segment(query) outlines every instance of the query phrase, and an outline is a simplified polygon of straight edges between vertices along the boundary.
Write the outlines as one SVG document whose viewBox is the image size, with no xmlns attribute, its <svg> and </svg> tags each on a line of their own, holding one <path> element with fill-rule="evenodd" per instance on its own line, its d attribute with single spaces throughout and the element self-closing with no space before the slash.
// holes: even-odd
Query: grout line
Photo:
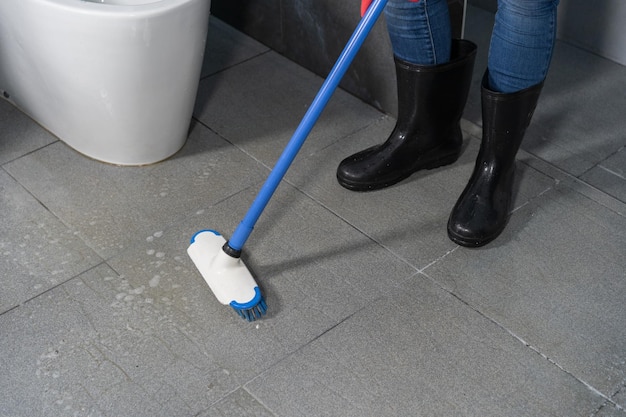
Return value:
<svg viewBox="0 0 626 417">
<path fill-rule="evenodd" d="M 56 139 L 51 142 L 44 145 L 21 154 L 13 159 L 8 160 L 3 162 L 0 166 L 2 168 L 8 173 L 4 168 L 8 165 L 23 158 L 35 153 L 39 152 L 39 151 L 58 143 L 59 142 L 64 143 L 59 139 L 55 137 L 55 138 Z"/>
<path fill-rule="evenodd" d="M 424 271 L 435 264 L 441 261 L 448 256 L 453 253 L 461 247 L 457 245 L 451 249 L 449 250 L 444 254 L 431 262 L 424 267 L 418 270 L 418 272 L 423 274 L 426 275 Z"/>
<path fill-rule="evenodd" d="M 368 305 L 379 300 L 380 298 L 373 300 L 359 309 L 346 316 L 326 329 L 317 334 L 308 341 L 304 341 L 301 345 L 290 352 L 288 352 L 274 362 L 270 364 L 264 369 L 259 371 L 258 374 L 245 381 L 239 386 L 229 392 L 211 404 L 211 406 L 217 404 L 225 398 L 240 389 L 242 389 L 256 400 L 260 404 L 274 415 L 275 415 L 268 406 L 258 399 L 247 387 L 253 382 L 269 372 L 281 363 L 289 360 L 304 349 L 308 347 L 313 343 L 355 316 L 359 314 L 364 310 L 368 308 Z"/>
<path fill-rule="evenodd" d="M 201 82 L 216 75 L 220 74 L 234 68 L 267 54 L 272 52 L 271 48 L 249 57 L 225 67 L 201 77 L 199 80 Z"/>
<path fill-rule="evenodd" d="M 517 161 L 525 164 L 529 167 L 546 176 L 555 180 L 556 185 L 562 184 L 566 187 L 617 214 L 626 218 L 626 203 L 572 174 L 548 161 L 520 148 L 518 152 Z M 474 123 L 462 118 L 462 129 L 474 139 L 479 140 L 482 131 L 481 127 Z M 598 164 L 597 166 L 615 175 L 620 178 L 624 176 L 613 172 Z M 620 148 L 616 153 L 624 149 Z"/>
<path fill-rule="evenodd" d="M 623 180 L 626 180 L 626 176 L 610 169 L 600 164 L 599 163 L 598 167 L 611 174 Z"/>
<path fill-rule="evenodd" d="M 606 401 L 593 412 L 589 417 L 597 417 L 602 410 L 608 405 L 612 405 L 616 409 L 619 411 L 622 411 L 626 413 L 626 408 L 609 399 Z M 624 379 L 620 385 L 611 396 L 612 399 L 614 397 L 622 391 L 622 389 L 626 388 L 626 379 Z"/>
<path fill-rule="evenodd" d="M 488 317 L 477 311 L 477 312 L 497 325 L 528 348 L 556 367 L 582 384 L 593 393 L 601 397 L 606 401 L 610 403 L 620 410 L 625 410 L 620 405 L 616 403 L 609 397 L 597 389 L 587 382 L 578 377 L 554 360 L 529 343 L 512 331 L 501 325 L 496 321 Z"/>
<path fill-rule="evenodd" d="M 3 312 L 0 312 L 0 316 L 5 314 L 29 303 L 38 298 L 78 278 L 82 275 L 99 267 L 103 265 L 108 265 L 103 259 L 102 261 L 70 277 L 65 280 L 60 282 L 33 296 L 25 300 Z"/>
<path fill-rule="evenodd" d="M 278 417 L 279 415 L 273 412 L 271 408 L 264 402 L 250 391 L 247 387 L 243 386 L 242 385 L 242 389 L 256 401 L 262 406 L 270 413 L 274 416 Z"/>
<path fill-rule="evenodd" d="M 192 116 L 192 120 L 196 122 L 201 125 L 236 149 L 255 162 L 269 171 L 273 170 L 273 167 L 265 163 L 249 151 L 233 142 L 224 136 L 207 125 L 195 116 Z M 270 172 L 268 172 L 263 179 L 258 182 L 262 184 L 266 179 Z M 282 179 L 285 180 L 285 178 Z"/>
<path fill-rule="evenodd" d="M 626 411 L 626 409 L 614 401 L 608 396 L 584 380 L 578 377 L 554 360 L 539 350 L 538 348 L 527 342 L 521 337 L 511 330 L 473 306 L 458 295 L 442 286 L 439 282 L 434 279 L 427 274 L 422 272 L 432 283 L 459 301 L 484 318 L 503 330 L 526 347 L 566 374 L 585 386 L 589 390 L 594 394 L 604 399 L 605 403 L 609 403 L 617 409 L 621 411 Z M 450 253 L 454 251 L 453 249 Z"/>
</svg>

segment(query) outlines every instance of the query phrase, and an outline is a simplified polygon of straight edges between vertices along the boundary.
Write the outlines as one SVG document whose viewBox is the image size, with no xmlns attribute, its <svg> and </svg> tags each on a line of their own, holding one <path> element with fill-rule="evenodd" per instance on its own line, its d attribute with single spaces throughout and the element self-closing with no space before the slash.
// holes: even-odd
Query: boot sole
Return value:
<svg viewBox="0 0 626 417">
<path fill-rule="evenodd" d="M 379 190 L 393 185 L 404 180 L 420 170 L 430 170 L 452 164 L 457 161 L 460 155 L 460 151 L 428 163 L 419 165 L 410 170 L 403 173 L 399 176 L 389 181 L 381 182 L 374 182 L 360 183 L 347 181 L 337 175 L 337 182 L 343 187 L 351 191 L 363 192 Z"/>
<path fill-rule="evenodd" d="M 450 240 L 459 245 L 465 247 L 472 248 L 476 248 L 484 246 L 488 244 L 497 238 L 504 230 L 508 221 L 508 217 L 506 222 L 505 222 L 504 226 L 495 233 L 487 237 L 483 238 L 472 238 L 465 236 L 458 235 L 449 228 L 447 228 L 447 233 Z"/>
<path fill-rule="evenodd" d="M 450 240 L 459 245 L 465 247 L 472 248 L 476 248 L 484 246 L 494 240 L 497 236 L 492 237 L 485 239 L 470 239 L 456 235 L 449 231 L 448 232 L 448 236 Z"/>
</svg>

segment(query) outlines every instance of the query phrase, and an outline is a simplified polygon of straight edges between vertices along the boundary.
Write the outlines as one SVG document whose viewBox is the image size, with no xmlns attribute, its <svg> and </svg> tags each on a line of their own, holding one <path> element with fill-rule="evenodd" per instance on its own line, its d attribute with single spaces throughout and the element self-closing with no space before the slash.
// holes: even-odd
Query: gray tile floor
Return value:
<svg viewBox="0 0 626 417">
<path fill-rule="evenodd" d="M 470 8 L 467 37 L 477 40 L 481 50 L 464 124 L 468 147 L 456 165 L 418 174 L 396 186 L 372 194 L 346 192 L 334 180 L 335 167 L 343 157 L 386 136 L 395 121 L 344 92 L 337 92 L 248 241 L 244 256 L 263 289 L 269 305 L 268 317 L 252 324 L 240 320 L 230 308 L 219 305 L 185 253 L 192 233 L 207 226 L 228 234 L 233 231 L 321 83 L 321 79 L 213 18 L 207 57 L 188 144 L 170 160 L 147 167 L 116 167 L 90 160 L 73 151 L 6 102 L 0 100 L 0 370 L 0 416 L 482 416 L 626 416 L 626 122 L 626 68 L 559 42 L 551 73 L 520 156 L 515 208 L 509 227 L 495 243 L 476 251 L 458 247 L 447 239 L 445 227 L 449 211 L 468 178 L 479 145 L 480 127 L 478 84 L 486 58 L 490 14 Z"/>
</svg>

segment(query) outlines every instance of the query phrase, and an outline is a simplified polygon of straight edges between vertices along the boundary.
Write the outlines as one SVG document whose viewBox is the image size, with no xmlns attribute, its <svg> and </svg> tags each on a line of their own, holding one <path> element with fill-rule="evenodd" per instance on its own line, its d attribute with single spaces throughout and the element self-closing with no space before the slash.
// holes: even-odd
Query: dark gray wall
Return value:
<svg viewBox="0 0 626 417">
<path fill-rule="evenodd" d="M 290 59 L 320 75 L 325 77 L 338 57 L 357 24 L 360 17 L 360 0 L 341 1 L 333 0 L 212 0 L 212 13 L 217 17 L 275 50 Z M 385 27 L 383 18 L 376 25 L 344 78 L 341 87 L 389 114 L 397 114 L 395 83 L 395 72 L 391 47 Z M 463 11 L 463 0 L 448 0 L 450 6 L 451 18 L 456 36 L 460 36 Z"/>
<path fill-rule="evenodd" d="M 626 0 L 561 0 L 558 11 L 557 37 L 561 40 L 575 45 L 626 66 L 626 32 L 623 27 L 626 22 Z M 469 5 L 479 7 L 494 12 L 497 7 L 497 0 L 468 0 Z"/>
<path fill-rule="evenodd" d="M 313 0 L 212 0 L 212 13 L 217 17 L 319 75 L 325 78 L 359 21 L 360 1 Z M 626 32 L 622 29 L 626 16 L 626 0 L 562 0 L 559 9 L 559 37 L 563 40 L 570 42 L 626 65 Z M 395 75 L 391 48 L 384 24 L 384 19 L 380 20 L 368 38 L 345 77 L 341 85 L 346 90 L 384 111 L 393 115 L 397 114 Z M 460 37 L 462 28 L 463 0 L 448 0 L 455 36 Z M 497 0 L 468 0 L 468 4 L 494 12 L 496 10 Z"/>
<path fill-rule="evenodd" d="M 626 23 L 626 1 L 622 0 L 562 0 L 559 7 L 558 32 L 558 37 L 563 40 L 624 65 L 626 65 L 626 31 L 623 27 Z"/>
</svg>

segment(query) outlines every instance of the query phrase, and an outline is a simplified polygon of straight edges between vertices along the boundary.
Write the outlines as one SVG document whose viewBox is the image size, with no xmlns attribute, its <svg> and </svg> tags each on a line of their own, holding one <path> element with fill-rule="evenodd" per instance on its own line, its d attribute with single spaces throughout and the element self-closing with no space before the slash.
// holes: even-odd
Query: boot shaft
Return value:
<svg viewBox="0 0 626 417">
<path fill-rule="evenodd" d="M 500 162 L 514 159 L 532 118 L 543 86 L 542 82 L 523 90 L 513 93 L 501 93 L 493 91 L 488 88 L 488 74 L 486 71 L 482 81 L 481 92 L 481 97 L 483 129 L 481 153 L 487 153 Z"/>
<path fill-rule="evenodd" d="M 398 128 L 414 133 L 419 135 L 425 132 L 438 132 L 443 128 L 453 127 L 461 118 L 470 89 L 477 47 L 474 43 L 466 40 L 452 40 L 451 60 L 447 63 L 436 65 L 417 65 L 395 58 L 398 101 Z M 411 132 L 417 128 L 419 132 Z"/>
</svg>

